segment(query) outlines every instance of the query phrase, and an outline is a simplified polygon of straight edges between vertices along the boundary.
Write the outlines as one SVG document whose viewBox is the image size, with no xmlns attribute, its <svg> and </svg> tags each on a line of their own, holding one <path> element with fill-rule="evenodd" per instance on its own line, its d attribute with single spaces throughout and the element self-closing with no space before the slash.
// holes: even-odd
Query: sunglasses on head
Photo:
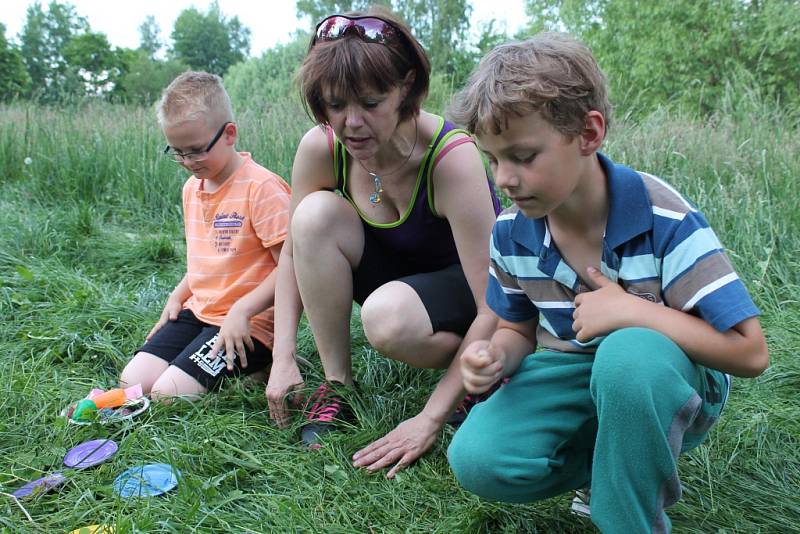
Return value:
<svg viewBox="0 0 800 534">
<path fill-rule="evenodd" d="M 317 25 L 311 47 L 319 41 L 333 41 L 344 37 L 347 33 L 351 32 L 358 36 L 362 41 L 373 43 L 386 44 L 388 39 L 397 38 L 399 32 L 396 27 L 387 21 L 375 16 L 361 16 L 333 15 L 324 19 Z"/>
</svg>

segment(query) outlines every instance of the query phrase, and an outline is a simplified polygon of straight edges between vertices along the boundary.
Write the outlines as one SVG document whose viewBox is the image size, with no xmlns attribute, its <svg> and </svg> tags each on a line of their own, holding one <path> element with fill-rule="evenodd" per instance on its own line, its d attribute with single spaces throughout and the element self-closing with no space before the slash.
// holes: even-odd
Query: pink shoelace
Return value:
<svg viewBox="0 0 800 534">
<path fill-rule="evenodd" d="M 455 410 L 457 412 L 467 412 L 476 404 L 486 400 L 496 391 L 510 380 L 507 376 L 492 386 L 490 389 L 483 393 L 476 395 L 466 394 Z"/>
<path fill-rule="evenodd" d="M 306 419 L 311 422 L 317 422 L 328 423 L 332 422 L 339 413 L 341 409 L 341 398 L 335 394 L 335 391 L 326 383 L 322 383 L 310 397 L 306 405 L 311 404 L 311 408 L 307 410 Z"/>
</svg>

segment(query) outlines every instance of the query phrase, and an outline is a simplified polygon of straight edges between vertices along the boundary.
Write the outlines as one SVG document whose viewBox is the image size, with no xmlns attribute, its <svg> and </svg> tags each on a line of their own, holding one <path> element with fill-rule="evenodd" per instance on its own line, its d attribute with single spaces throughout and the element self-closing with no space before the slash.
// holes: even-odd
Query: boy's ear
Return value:
<svg viewBox="0 0 800 534">
<path fill-rule="evenodd" d="M 580 135 L 580 147 L 582 155 L 590 155 L 600 149 L 604 140 L 606 127 L 605 117 L 598 111 L 592 110 L 586 113 L 585 119 L 584 128 Z"/>
<path fill-rule="evenodd" d="M 235 122 L 230 122 L 225 128 L 224 135 L 224 139 L 227 145 L 234 145 L 238 135 L 238 128 Z"/>
</svg>

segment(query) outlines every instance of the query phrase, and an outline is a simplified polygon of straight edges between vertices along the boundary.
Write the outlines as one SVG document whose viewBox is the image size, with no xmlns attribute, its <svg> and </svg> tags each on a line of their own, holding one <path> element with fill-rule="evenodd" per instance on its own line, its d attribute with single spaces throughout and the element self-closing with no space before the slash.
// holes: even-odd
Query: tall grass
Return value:
<svg viewBox="0 0 800 534">
<path fill-rule="evenodd" d="M 357 321 L 353 318 L 355 375 L 364 387 L 355 407 L 360 423 L 333 438 L 322 450 L 312 454 L 298 447 L 299 418 L 289 432 L 268 424 L 262 386 L 247 381 L 233 382 L 198 402 L 155 406 L 137 421 L 115 427 L 76 428 L 57 416 L 58 410 L 93 386 L 110 386 L 158 315 L 165 297 L 184 272 L 179 190 L 186 174 L 159 154 L 163 143 L 151 110 L 96 103 L 59 109 L 20 105 L 0 107 L 0 258 L 0 491 L 7 493 L 43 473 L 60 469 L 64 451 L 85 440 L 109 435 L 121 444 L 113 461 L 89 470 L 68 472 L 64 490 L 22 502 L 32 522 L 14 502 L 0 495 L 0 532 L 62 532 L 92 523 L 116 524 L 119 532 L 593 532 L 591 524 L 568 514 L 569 495 L 526 506 L 489 503 L 463 492 L 452 478 L 443 453 L 453 431 L 446 429 L 432 451 L 393 482 L 350 468 L 350 454 L 422 407 L 439 373 L 411 369 L 380 357 L 365 342 Z M 676 532 L 800 532 L 800 366 L 795 355 L 800 351 L 800 217 L 797 210 L 800 161 L 797 119 L 739 86 L 724 111 L 703 121 L 664 108 L 636 123 L 623 120 L 615 125 L 605 151 L 614 159 L 666 178 L 704 209 L 761 309 L 772 356 L 772 368 L 756 380 L 737 380 L 725 414 L 704 445 L 681 458 L 684 499 L 670 512 Z M 257 160 L 288 179 L 296 143 L 311 123 L 291 100 L 258 113 L 240 112 L 240 149 L 252 151 Z M 183 472 L 178 490 L 164 497 L 128 503 L 115 497 L 111 487 L 115 475 L 142 462 L 169 462 Z M 299 349 L 314 362 L 308 383 L 322 377 L 309 330 L 301 327 Z"/>
</svg>

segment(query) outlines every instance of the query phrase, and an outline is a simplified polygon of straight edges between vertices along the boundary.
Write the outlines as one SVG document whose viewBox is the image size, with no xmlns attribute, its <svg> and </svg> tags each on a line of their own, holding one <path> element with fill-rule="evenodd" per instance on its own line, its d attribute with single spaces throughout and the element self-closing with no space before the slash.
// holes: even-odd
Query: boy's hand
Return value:
<svg viewBox="0 0 800 534">
<path fill-rule="evenodd" d="M 182 309 L 182 303 L 176 301 L 175 299 L 169 298 L 167 301 L 159 319 L 153 327 L 146 337 L 146 341 L 149 341 L 156 332 L 168 321 L 175 321 L 179 313 Z"/>
<path fill-rule="evenodd" d="M 245 344 L 251 351 L 255 350 L 254 344 L 250 335 L 250 323 L 247 315 L 237 312 L 235 306 L 233 306 L 226 317 L 219 332 L 216 343 L 209 354 L 210 359 L 216 358 L 220 350 L 224 347 L 227 366 L 228 371 L 232 371 L 234 359 L 237 354 L 239 355 L 241 367 L 246 369 L 247 363 Z"/>
<path fill-rule="evenodd" d="M 460 356 L 460 365 L 464 387 L 471 394 L 479 394 L 485 392 L 496 382 L 502 378 L 506 357 L 505 352 L 491 345 L 489 341 L 479 340 L 470 344 Z"/>
<path fill-rule="evenodd" d="M 294 357 L 278 358 L 273 357 L 273 362 L 265 392 L 268 402 L 270 416 L 279 428 L 286 428 L 289 423 L 289 411 L 286 397 L 293 392 L 293 397 L 290 402 L 295 405 L 299 404 L 301 395 L 299 391 L 305 386 L 296 361 Z"/>
<path fill-rule="evenodd" d="M 621 286 L 606 277 L 596 268 L 588 267 L 587 274 L 590 279 L 599 289 L 577 295 L 575 299 L 575 311 L 573 315 L 574 321 L 572 327 L 576 334 L 576 339 L 580 342 L 586 342 L 595 337 L 608 334 L 618 329 L 631 325 L 626 318 L 635 317 L 640 306 L 648 301 L 627 293 Z"/>
</svg>

